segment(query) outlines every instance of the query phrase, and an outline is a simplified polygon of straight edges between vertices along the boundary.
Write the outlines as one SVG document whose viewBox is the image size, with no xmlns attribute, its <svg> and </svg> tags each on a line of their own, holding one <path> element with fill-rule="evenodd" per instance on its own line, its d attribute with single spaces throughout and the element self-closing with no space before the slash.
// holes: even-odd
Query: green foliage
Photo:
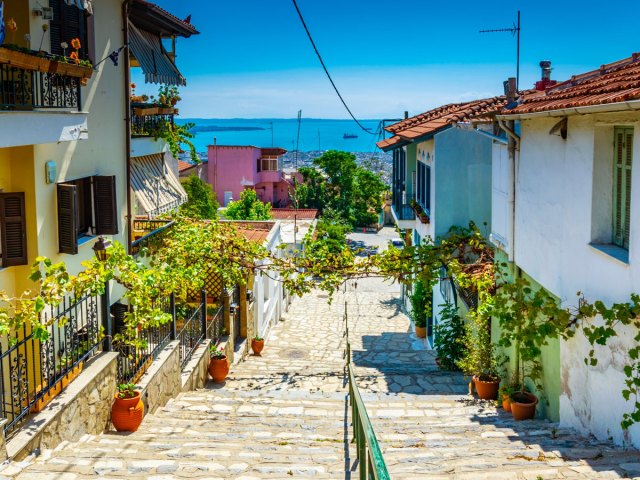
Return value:
<svg viewBox="0 0 640 480">
<path fill-rule="evenodd" d="M 271 213 L 271 204 L 269 203 L 263 204 L 257 197 L 255 190 L 251 189 L 247 189 L 242 192 L 239 200 L 230 202 L 224 211 L 224 215 L 227 219 L 238 220 L 268 220 L 272 218 Z"/>
<path fill-rule="evenodd" d="M 213 219 L 217 218 L 217 210 L 219 206 L 211 186 L 202 180 L 196 175 L 191 175 L 182 184 L 188 196 L 188 201 L 180 207 L 180 213 L 185 216 L 197 219 Z"/>
<path fill-rule="evenodd" d="M 333 221 L 325 219 L 321 219 L 317 223 L 315 231 L 310 233 L 310 238 L 307 239 L 306 244 L 307 244 L 306 251 L 308 255 L 312 255 L 318 257 L 322 254 L 327 253 L 338 255 L 342 254 L 347 248 L 347 242 L 346 235 L 350 229 L 348 226 L 338 221 Z"/>
<path fill-rule="evenodd" d="M 226 358 L 226 355 L 224 351 L 216 345 L 210 344 L 210 358 L 220 360 Z"/>
<path fill-rule="evenodd" d="M 252 339 L 258 341 L 263 341 L 264 339 L 265 338 L 258 336 L 260 335 L 257 335 Z"/>
<path fill-rule="evenodd" d="M 435 329 L 434 347 L 442 367 L 447 370 L 458 370 L 458 363 L 464 356 L 466 352 L 463 340 L 465 332 L 464 322 L 463 318 L 459 316 L 457 307 L 451 303 L 447 303 L 439 306 L 441 307 L 440 320 Z"/>
<path fill-rule="evenodd" d="M 173 124 L 167 120 L 159 123 L 156 127 L 150 134 L 156 139 L 163 139 L 167 144 L 173 156 L 177 159 L 182 150 L 182 145 L 185 145 L 189 148 L 191 160 L 195 163 L 200 163 L 195 147 L 191 140 L 195 135 L 189 131 L 196 125 L 189 123 L 182 125 Z"/>
<path fill-rule="evenodd" d="M 297 208 L 318 208 L 324 217 L 326 210 L 331 210 L 337 214 L 341 220 L 353 226 L 368 226 L 377 221 L 377 216 L 382 206 L 382 194 L 386 187 L 379 177 L 367 169 L 357 165 L 354 155 L 346 152 L 331 150 L 313 160 L 314 168 L 304 167 L 299 170 L 303 177 L 303 183 L 295 185 L 292 201 Z"/>
<path fill-rule="evenodd" d="M 410 301 L 412 308 L 411 317 L 416 327 L 424 328 L 426 325 L 427 319 L 431 313 L 431 297 L 432 299 L 431 291 L 427 289 L 422 281 L 420 279 L 415 283 L 413 291 L 410 297 Z"/>
<path fill-rule="evenodd" d="M 128 383 L 126 384 L 118 384 L 118 390 L 117 397 L 120 399 L 125 399 L 134 398 L 136 395 L 135 384 Z"/>
</svg>

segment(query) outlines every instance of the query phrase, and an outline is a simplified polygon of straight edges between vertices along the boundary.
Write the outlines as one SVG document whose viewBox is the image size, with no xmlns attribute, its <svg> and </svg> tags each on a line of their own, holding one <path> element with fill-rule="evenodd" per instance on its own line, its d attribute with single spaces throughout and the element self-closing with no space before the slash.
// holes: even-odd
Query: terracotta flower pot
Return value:
<svg viewBox="0 0 640 480">
<path fill-rule="evenodd" d="M 260 355 L 264 347 L 264 340 L 260 340 L 252 339 L 251 347 L 254 354 L 256 355 Z"/>
<path fill-rule="evenodd" d="M 503 394 L 502 397 L 502 404 L 503 408 L 506 412 L 510 412 L 512 411 L 511 404 L 511 400 L 509 396 L 510 395 Z"/>
<path fill-rule="evenodd" d="M 493 381 L 484 381 L 480 380 L 477 376 L 473 376 L 473 380 L 477 394 L 479 399 L 488 400 L 493 400 L 497 399 L 498 395 L 500 380 L 499 378 Z"/>
<path fill-rule="evenodd" d="M 131 398 L 121 399 L 116 393 L 114 402 L 111 411 L 111 420 L 114 426 L 117 431 L 126 431 L 135 432 L 139 428 L 144 416 L 144 405 L 141 399 L 140 392 L 136 392 L 135 396 Z"/>
<path fill-rule="evenodd" d="M 511 404 L 511 409 L 513 417 L 516 421 L 531 419 L 535 418 L 536 406 L 539 399 L 534 395 L 527 392 L 519 392 L 512 397 Z"/>
<path fill-rule="evenodd" d="M 416 336 L 419 338 L 426 338 L 427 331 L 426 327 L 420 327 L 416 326 L 415 329 Z"/>
<path fill-rule="evenodd" d="M 210 375 L 215 383 L 220 383 L 224 381 L 228 374 L 229 370 L 229 365 L 226 356 L 220 359 L 214 358 L 210 358 L 208 370 Z"/>
</svg>

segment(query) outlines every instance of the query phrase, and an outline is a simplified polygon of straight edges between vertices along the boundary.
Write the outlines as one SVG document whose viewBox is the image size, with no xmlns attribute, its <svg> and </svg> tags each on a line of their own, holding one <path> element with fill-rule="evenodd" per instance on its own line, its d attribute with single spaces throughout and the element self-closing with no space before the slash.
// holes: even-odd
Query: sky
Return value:
<svg viewBox="0 0 640 480">
<path fill-rule="evenodd" d="M 620 0 L 613 11 L 607 2 L 593 0 L 549 2 L 526 0 L 475 1 L 393 0 L 297 0 L 319 50 L 340 91 L 356 117 L 363 119 L 398 118 L 405 110 L 414 115 L 443 104 L 502 94 L 502 80 L 515 75 L 516 41 L 510 33 L 479 33 L 480 29 L 513 27 L 519 8 L 522 16 L 520 89 L 530 88 L 540 75 L 539 61 L 545 59 L 553 61 L 553 79 L 561 80 L 628 56 L 640 49 L 637 22 L 640 4 L 637 0 Z M 178 39 L 177 64 L 189 84 L 181 90 L 181 116 L 185 118 L 294 118 L 300 108 L 306 118 L 349 118 L 329 83 L 303 29 L 291 0 L 154 0 L 162 7 L 182 18 L 192 15 L 192 23 L 201 33 L 188 39 Z M 155 93 L 156 86 L 144 86 L 140 75 L 134 75 L 138 93 Z"/>
</svg>

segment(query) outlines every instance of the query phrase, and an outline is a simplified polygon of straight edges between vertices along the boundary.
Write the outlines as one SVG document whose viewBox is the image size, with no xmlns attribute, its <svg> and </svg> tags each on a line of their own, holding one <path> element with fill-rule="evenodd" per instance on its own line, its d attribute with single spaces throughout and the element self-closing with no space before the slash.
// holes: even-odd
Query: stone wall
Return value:
<svg viewBox="0 0 640 480">
<path fill-rule="evenodd" d="M 111 406 L 116 389 L 117 365 L 117 353 L 102 353 L 86 365 L 79 376 L 41 412 L 33 415 L 21 429 L 7 444 L 8 457 L 17 460 L 24 458 L 36 449 L 49 449 L 54 448 L 64 441 L 76 441 L 86 434 L 101 434 L 109 427 Z"/>
<path fill-rule="evenodd" d="M 208 379 L 209 349 L 212 342 L 208 339 L 200 344 L 193 354 L 192 359 L 188 362 L 182 375 L 182 387 L 181 391 L 184 392 L 204 388 Z"/>
<path fill-rule="evenodd" d="M 182 378 L 179 354 L 179 341 L 176 340 L 171 342 L 162 350 L 158 356 L 138 382 L 138 386 L 142 393 L 142 399 L 145 406 L 145 415 L 152 413 L 158 408 L 164 406 L 172 398 L 176 397 L 182 390 Z"/>
</svg>

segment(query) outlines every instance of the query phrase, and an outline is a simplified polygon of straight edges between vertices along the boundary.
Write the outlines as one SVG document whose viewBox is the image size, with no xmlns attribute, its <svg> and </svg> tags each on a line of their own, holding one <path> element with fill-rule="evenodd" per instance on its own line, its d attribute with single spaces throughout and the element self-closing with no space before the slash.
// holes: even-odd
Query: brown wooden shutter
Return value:
<svg viewBox="0 0 640 480">
<path fill-rule="evenodd" d="M 108 234 L 118 234 L 118 217 L 116 187 L 116 176 L 94 176 L 93 181 L 95 225 L 95 230 L 97 235 Z"/>
<path fill-rule="evenodd" d="M 60 45 L 63 41 L 70 46 L 65 50 L 68 57 L 73 50 L 71 44 L 71 40 L 75 38 L 79 38 L 81 42 L 81 48 L 78 55 L 82 59 L 88 59 L 88 48 L 86 12 L 78 8 L 74 5 L 67 5 L 66 0 L 49 0 L 49 4 L 53 9 L 53 19 L 50 23 L 51 54 L 63 55 L 64 51 Z"/>
<path fill-rule="evenodd" d="M 78 206 L 77 189 L 75 185 L 71 184 L 57 184 L 57 191 L 58 213 L 58 231 L 59 249 L 60 253 L 78 254 L 77 229 L 77 216 Z"/>
<path fill-rule="evenodd" d="M 25 200 L 24 193 L 0 193 L 0 231 L 2 246 L 2 266 L 6 267 L 20 265 L 26 265 L 28 262 L 27 250 L 26 229 Z"/>
</svg>

